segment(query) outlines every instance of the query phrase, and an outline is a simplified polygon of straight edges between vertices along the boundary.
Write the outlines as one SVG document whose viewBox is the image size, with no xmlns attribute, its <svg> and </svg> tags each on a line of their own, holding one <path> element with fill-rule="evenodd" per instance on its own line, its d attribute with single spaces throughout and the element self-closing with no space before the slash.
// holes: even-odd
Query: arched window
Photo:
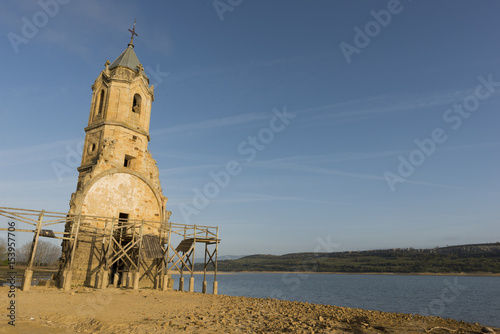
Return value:
<svg viewBox="0 0 500 334">
<path fill-rule="evenodd" d="M 101 90 L 99 94 L 98 101 L 98 109 L 97 116 L 102 116 L 104 103 L 104 90 Z"/>
<path fill-rule="evenodd" d="M 141 105 L 142 99 L 140 95 L 139 94 L 135 94 L 133 98 L 132 112 L 138 114 L 140 114 L 141 109 Z"/>
</svg>

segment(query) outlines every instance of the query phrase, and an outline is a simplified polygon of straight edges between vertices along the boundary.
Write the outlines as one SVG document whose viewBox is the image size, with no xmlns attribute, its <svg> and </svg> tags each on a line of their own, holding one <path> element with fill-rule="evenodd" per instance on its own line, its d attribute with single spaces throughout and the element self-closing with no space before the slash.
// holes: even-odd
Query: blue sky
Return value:
<svg viewBox="0 0 500 334">
<path fill-rule="evenodd" d="M 67 212 L 71 193 L 75 191 L 82 144 L 90 106 L 91 86 L 108 60 L 113 61 L 127 46 L 133 21 L 137 18 L 135 50 L 155 88 L 149 149 L 158 163 L 163 191 L 174 222 L 220 226 L 222 242 L 219 254 L 283 253 L 405 247 L 421 248 L 457 244 L 499 241 L 500 131 L 500 44 L 496 33 L 500 28 L 498 1 L 387 1 L 223 0 L 216 2 L 201 0 L 159 2 L 76 0 L 2 1 L 0 8 L 2 70 L 0 116 L 0 206 L 5 206 Z M 226 170 L 228 163 L 237 163 L 238 171 L 216 190 L 210 174 Z M 196 208 L 196 190 L 204 194 L 207 188 L 212 198 Z"/>
</svg>

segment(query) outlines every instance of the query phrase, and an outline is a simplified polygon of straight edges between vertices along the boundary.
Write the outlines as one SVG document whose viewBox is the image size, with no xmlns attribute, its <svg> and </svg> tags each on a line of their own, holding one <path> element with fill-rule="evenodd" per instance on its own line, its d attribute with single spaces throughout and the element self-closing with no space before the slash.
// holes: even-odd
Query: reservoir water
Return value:
<svg viewBox="0 0 500 334">
<path fill-rule="evenodd" d="M 236 273 L 232 274 L 218 274 L 218 294 L 263 298 L 276 298 L 285 300 L 306 302 L 389 312 L 407 313 L 437 316 L 486 325 L 500 327 L 500 277 L 466 276 L 383 275 L 339 274 L 272 273 Z M 203 275 L 195 275 L 195 292 L 201 292 Z M 207 275 L 208 291 L 212 292 L 213 275 Z M 172 275 L 175 280 L 174 289 L 178 288 L 179 275 Z M 189 276 L 185 276 L 184 290 L 188 289 Z"/>
</svg>

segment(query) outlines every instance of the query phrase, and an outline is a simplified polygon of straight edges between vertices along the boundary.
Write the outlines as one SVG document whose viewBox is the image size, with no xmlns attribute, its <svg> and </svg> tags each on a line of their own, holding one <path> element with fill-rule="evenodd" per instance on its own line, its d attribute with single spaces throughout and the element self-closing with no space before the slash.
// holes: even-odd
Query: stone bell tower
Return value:
<svg viewBox="0 0 500 334">
<path fill-rule="evenodd" d="M 131 40 L 127 47 L 112 63 L 106 61 L 105 68 L 99 75 L 92 86 L 92 97 L 88 125 L 85 129 L 86 135 L 76 192 L 71 197 L 69 214 L 119 218 L 123 220 L 132 219 L 161 222 L 168 218 L 169 213 L 165 209 L 167 198 L 163 196 L 160 184 L 158 168 L 148 149 L 151 106 L 154 99 L 154 86 L 149 86 L 149 80 L 134 50 L 133 40 L 135 33 L 135 24 Z M 73 284 L 88 284 L 92 278 L 95 264 L 88 264 L 92 257 L 91 245 L 82 241 L 78 243 L 74 261 L 76 269 L 73 274 Z M 144 233 L 155 233 L 148 226 Z"/>
</svg>

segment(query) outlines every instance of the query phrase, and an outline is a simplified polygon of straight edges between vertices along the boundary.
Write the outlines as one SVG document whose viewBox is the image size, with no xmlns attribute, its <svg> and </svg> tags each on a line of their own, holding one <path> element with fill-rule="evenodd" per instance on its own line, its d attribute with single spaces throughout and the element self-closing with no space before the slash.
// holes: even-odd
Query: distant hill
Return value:
<svg viewBox="0 0 500 334">
<path fill-rule="evenodd" d="M 221 255 L 223 256 L 218 256 L 218 261 L 229 260 L 233 260 L 238 259 L 244 257 L 244 255 Z M 196 263 L 204 263 L 205 259 L 206 258 L 195 258 L 194 261 Z"/>
<path fill-rule="evenodd" d="M 392 249 L 361 251 L 351 251 L 327 253 L 297 253 L 278 256 L 274 255 L 256 255 L 246 256 L 238 259 L 218 261 L 218 271 L 287 271 L 298 272 L 302 271 L 319 272 L 334 272 L 357 273 L 375 272 L 384 273 L 420 273 L 424 272 L 435 273 L 500 273 L 500 243 L 491 243 L 489 244 L 478 244 L 438 247 L 431 249 L 415 249 L 411 248 L 401 249 Z"/>
</svg>

